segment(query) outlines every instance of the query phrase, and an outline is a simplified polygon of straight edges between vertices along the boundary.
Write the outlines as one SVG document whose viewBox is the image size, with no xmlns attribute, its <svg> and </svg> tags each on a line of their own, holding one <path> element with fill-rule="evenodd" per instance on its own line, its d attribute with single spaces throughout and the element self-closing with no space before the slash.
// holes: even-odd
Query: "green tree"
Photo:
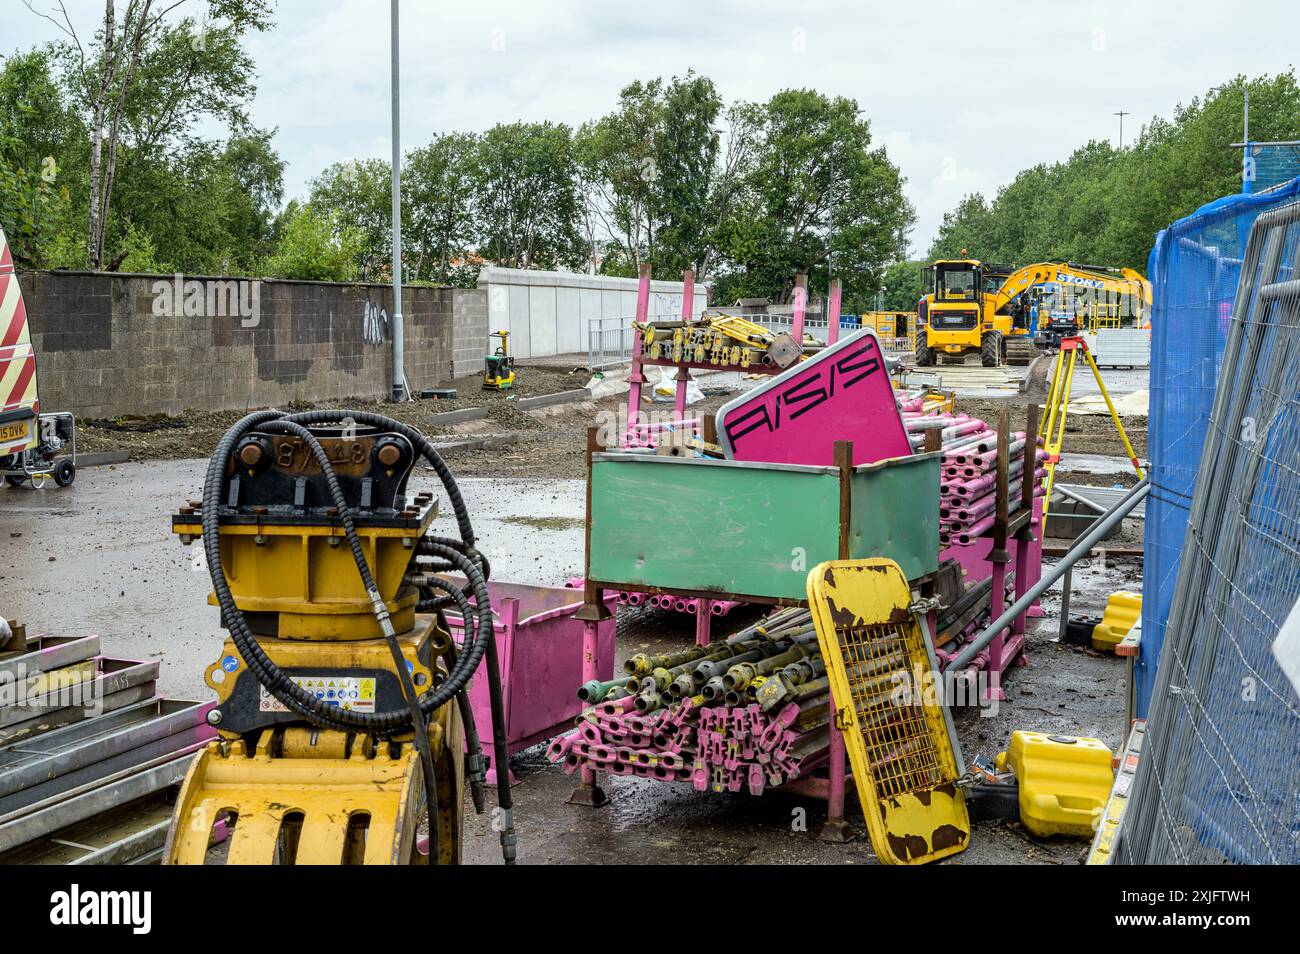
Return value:
<svg viewBox="0 0 1300 954">
<path fill-rule="evenodd" d="M 715 126 L 723 111 L 723 101 L 711 79 L 689 72 L 683 77 L 632 82 L 621 91 L 618 107 L 610 114 L 580 128 L 575 138 L 586 199 L 584 218 L 589 244 L 604 249 L 601 271 L 607 274 L 636 275 L 641 262 L 648 261 L 656 273 L 675 275 L 690 267 L 700 281 L 708 279 L 718 259 L 717 242 L 722 223 L 738 195 L 735 160 L 747 155 L 743 142 L 723 152 L 721 130 Z M 750 132 L 743 124 L 733 122 L 732 132 Z"/>
<path fill-rule="evenodd" d="M 331 165 L 310 183 L 309 204 L 324 215 L 328 221 L 346 223 L 361 237 L 361 280 L 370 281 L 391 273 L 392 176 L 390 163 L 381 159 L 347 160 Z"/>
<path fill-rule="evenodd" d="M 77 150 L 81 132 L 76 115 L 67 107 L 47 48 L 8 56 L 0 67 L 0 218 L 17 261 L 23 267 L 41 268 L 78 265 L 85 260 L 78 247 L 79 240 L 72 194 L 76 182 Z"/>
<path fill-rule="evenodd" d="M 945 259 L 982 258 L 992 261 L 997 258 L 997 252 L 992 246 L 992 216 L 989 206 L 982 194 L 974 193 L 964 197 L 953 211 L 945 213 L 936 237 L 927 254 L 928 260 Z"/>
<path fill-rule="evenodd" d="M 883 300 L 885 309 L 895 311 L 911 311 L 916 309 L 918 301 L 928 290 L 924 286 L 927 262 L 915 260 L 900 260 L 892 263 L 885 268 L 882 278 L 882 284 L 885 289 Z"/>
<path fill-rule="evenodd" d="M 476 234 L 476 215 L 473 201 L 478 150 L 477 136 L 469 133 L 436 134 L 429 145 L 412 150 L 406 157 L 402 178 L 404 239 L 406 267 L 415 280 L 457 285 L 476 285 L 479 267 L 471 261 Z"/>
<path fill-rule="evenodd" d="M 945 219 L 928 253 L 930 258 L 952 257 L 965 245 L 973 257 L 1019 264 L 1062 258 L 1090 264 L 1144 268 L 1157 231 L 1209 201 L 1241 190 L 1241 151 L 1230 144 L 1240 141 L 1244 90 L 1250 90 L 1253 141 L 1294 140 L 1300 130 L 1300 91 L 1293 71 L 1250 79 L 1241 75 L 1175 109 L 1171 118 L 1154 117 L 1123 150 L 1107 142 L 1089 141 L 1061 162 L 1035 165 L 1023 171 L 988 204 L 981 196 L 967 196 Z"/>
<path fill-rule="evenodd" d="M 603 236 L 608 250 L 601 270 L 608 274 L 637 275 L 639 264 L 653 254 L 656 224 L 656 181 L 659 175 L 656 143 L 663 121 L 663 84 L 661 78 L 647 82 L 635 81 L 620 91 L 619 104 L 611 114 L 583 125 L 574 136 L 574 151 L 585 195 L 584 219 L 589 246 L 598 244 L 597 231 Z"/>
<path fill-rule="evenodd" d="M 344 282 L 356 280 L 362 258 L 365 253 L 365 238 L 359 229 L 341 222 L 338 215 L 309 205 L 301 206 L 295 201 L 291 201 L 281 217 L 278 229 L 279 239 L 277 251 L 263 262 L 262 272 L 268 277 L 323 281 Z"/>
<path fill-rule="evenodd" d="M 744 193 L 721 230 L 728 266 L 719 280 L 717 300 L 759 295 L 787 302 L 793 293 L 795 274 L 809 272 L 811 288 L 825 288 L 833 254 L 833 271 L 844 283 L 847 310 L 866 308 L 887 264 L 903 256 L 915 213 L 902 192 L 903 178 L 882 147 L 872 147 L 869 120 L 859 118 L 857 102 L 843 97 L 831 98 L 811 90 L 789 90 L 776 94 L 762 109 L 759 137 Z"/>
<path fill-rule="evenodd" d="M 542 123 L 497 124 L 479 139 L 475 169 L 474 203 L 478 212 L 480 252 L 490 260 L 507 267 L 532 268 L 583 267 L 590 249 L 580 230 L 581 202 L 572 133 L 566 124 Z"/>
<path fill-rule="evenodd" d="M 111 270 L 124 267 L 122 257 L 128 253 L 127 234 L 147 235 L 155 250 L 157 262 L 167 270 L 221 274 L 247 271 L 270 250 L 270 226 L 282 192 L 282 163 L 269 146 L 269 133 L 255 131 L 252 135 L 235 137 L 225 144 L 193 138 L 162 154 L 142 157 L 129 150 L 123 150 L 122 174 L 116 187 L 121 210 L 109 235 L 115 253 L 104 265 Z"/>
<path fill-rule="evenodd" d="M 714 239 L 711 202 L 716 198 L 714 183 L 718 175 L 720 135 L 714 125 L 722 109 L 722 100 L 711 80 L 688 72 L 686 77 L 673 79 L 664 92 L 661 124 L 655 143 L 655 175 L 651 183 L 654 197 L 655 217 L 658 221 L 657 249 L 653 259 L 656 268 L 671 276 L 691 267 L 701 281 L 708 277 L 707 270 Z"/>
<path fill-rule="evenodd" d="M 247 120 L 242 107 L 252 95 L 254 68 L 240 41 L 250 31 L 264 30 L 271 24 L 268 0 L 206 0 L 206 20 L 168 18 L 182 3 L 161 4 L 151 0 L 128 0 L 120 10 L 112 0 L 106 0 L 100 27 L 93 37 L 81 37 L 62 3 L 57 14 L 39 14 L 54 23 L 68 38 L 57 46 L 65 87 L 88 135 L 87 190 L 87 258 L 92 269 L 104 266 L 121 153 L 130 149 L 142 156 L 178 146 L 202 120 L 217 120 L 238 128 Z M 36 12 L 31 0 L 25 0 L 29 9 Z"/>
</svg>

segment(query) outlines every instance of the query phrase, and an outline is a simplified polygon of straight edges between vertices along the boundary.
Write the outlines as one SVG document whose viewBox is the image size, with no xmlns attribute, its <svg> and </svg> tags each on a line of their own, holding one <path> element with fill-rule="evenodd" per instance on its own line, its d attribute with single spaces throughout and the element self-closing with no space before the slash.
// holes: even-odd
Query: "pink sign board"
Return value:
<svg viewBox="0 0 1300 954">
<path fill-rule="evenodd" d="M 910 455 L 912 451 L 879 343 L 872 329 L 864 329 L 797 364 L 723 406 L 716 415 L 718 438 L 729 458 L 742 461 L 820 465 L 833 465 L 833 446 L 836 441 L 853 441 L 853 463 L 857 465 Z"/>
</svg>

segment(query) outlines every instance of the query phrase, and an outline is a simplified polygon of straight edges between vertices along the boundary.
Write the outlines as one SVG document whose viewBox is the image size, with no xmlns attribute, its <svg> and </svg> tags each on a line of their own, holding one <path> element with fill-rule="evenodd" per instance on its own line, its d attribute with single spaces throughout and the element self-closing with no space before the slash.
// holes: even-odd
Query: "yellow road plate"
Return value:
<svg viewBox="0 0 1300 954">
<path fill-rule="evenodd" d="M 26 439 L 29 433 L 29 422 L 24 421 L 16 423 L 0 426 L 0 444 Z"/>
</svg>

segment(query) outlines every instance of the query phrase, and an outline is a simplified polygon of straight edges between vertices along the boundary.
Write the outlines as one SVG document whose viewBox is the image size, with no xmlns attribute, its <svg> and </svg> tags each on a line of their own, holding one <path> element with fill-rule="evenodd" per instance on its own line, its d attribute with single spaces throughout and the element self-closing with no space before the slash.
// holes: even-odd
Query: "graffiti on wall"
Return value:
<svg viewBox="0 0 1300 954">
<path fill-rule="evenodd" d="M 373 346 L 381 346 L 389 336 L 389 317 L 386 309 L 370 301 L 366 301 L 363 311 L 363 338 L 366 343 Z"/>
</svg>

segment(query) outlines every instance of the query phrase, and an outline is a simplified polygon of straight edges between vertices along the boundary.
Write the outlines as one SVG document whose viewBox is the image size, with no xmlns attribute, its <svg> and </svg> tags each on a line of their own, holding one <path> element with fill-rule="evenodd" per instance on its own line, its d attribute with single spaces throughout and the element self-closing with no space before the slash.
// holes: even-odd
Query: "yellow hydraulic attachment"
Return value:
<svg viewBox="0 0 1300 954">
<path fill-rule="evenodd" d="M 825 562 L 812 569 L 807 578 L 807 592 L 837 711 L 836 720 L 844 739 L 874 849 L 880 861 L 890 864 L 920 864 L 964 851 L 969 841 L 970 823 L 963 790 L 958 787 L 960 756 L 954 732 L 935 681 L 940 678 L 932 647 L 912 609 L 911 590 L 899 566 L 888 558 Z"/>
<path fill-rule="evenodd" d="M 1139 479 L 1143 478 L 1144 474 L 1121 420 L 1111 400 L 1098 367 L 1087 346 L 1086 340 L 1079 335 L 1062 339 L 1055 363 L 1045 410 L 1045 422 L 1046 479 L 1043 517 L 1045 521 L 1051 500 L 1055 469 L 1060 460 L 1065 431 L 1073 378 L 1079 355 L 1082 354 L 1093 375 L 1130 460 Z"/>
<path fill-rule="evenodd" d="M 457 863 L 460 856 L 465 737 L 458 690 L 471 669 L 455 672 L 458 651 L 439 614 L 416 611 L 431 575 L 419 573 L 417 554 L 443 545 L 427 535 L 439 508 L 431 493 L 407 496 L 406 483 L 420 455 L 420 435 L 391 421 L 392 430 L 342 417 L 335 423 L 266 412 L 248 417 L 224 437 L 210 465 L 203 501 L 190 503 L 173 516 L 173 531 L 186 543 L 202 542 L 228 638 L 204 678 L 218 698 L 207 719 L 220 733 L 193 762 L 181 790 L 164 855 L 165 863 L 316 864 Z"/>
</svg>

